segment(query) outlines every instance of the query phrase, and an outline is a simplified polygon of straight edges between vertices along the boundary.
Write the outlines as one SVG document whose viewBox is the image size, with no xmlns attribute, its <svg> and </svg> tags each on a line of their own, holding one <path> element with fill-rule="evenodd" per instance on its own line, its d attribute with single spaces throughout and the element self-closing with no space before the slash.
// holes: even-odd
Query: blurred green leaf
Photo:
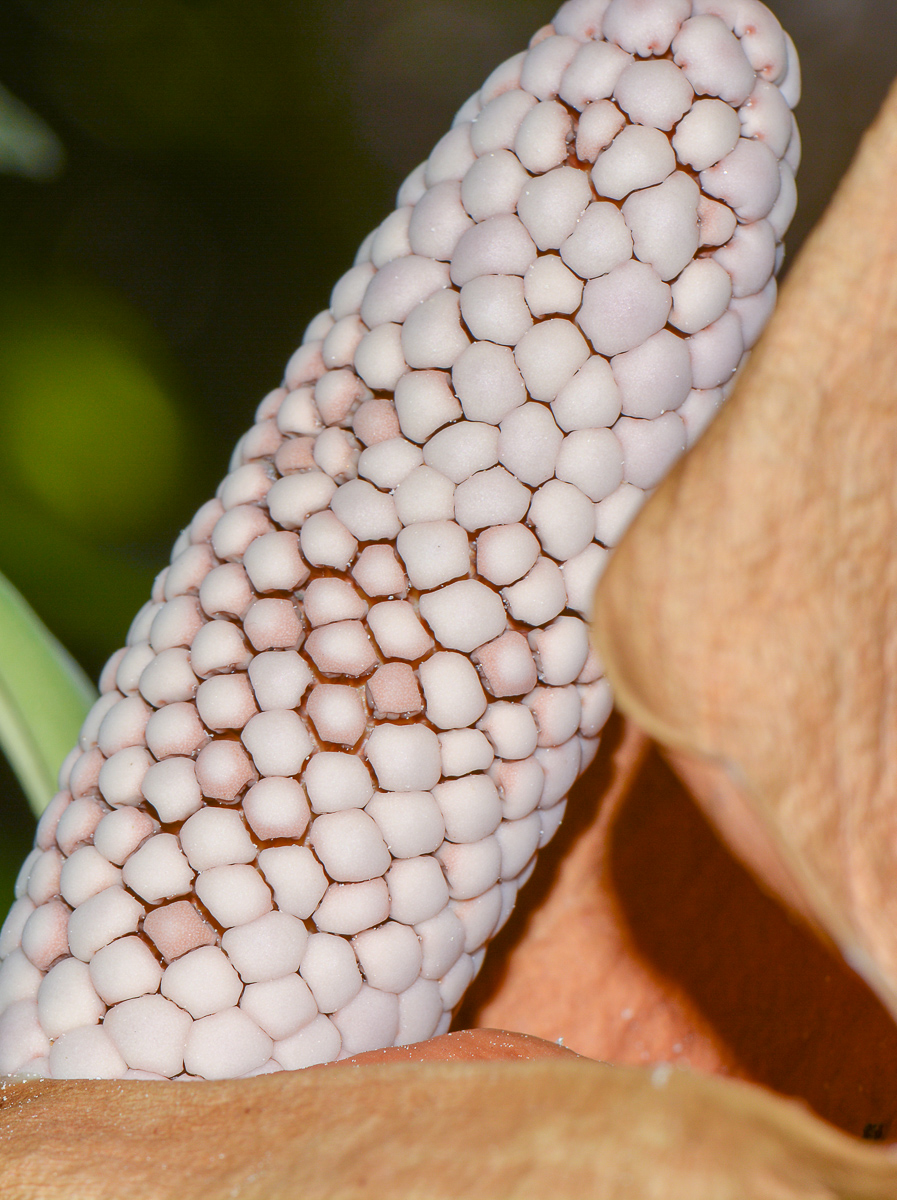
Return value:
<svg viewBox="0 0 897 1200">
<path fill-rule="evenodd" d="M 23 176 L 36 181 L 50 181 L 60 176 L 65 160 L 65 154 L 61 141 L 46 122 L 0 84 L 0 171 Z"/>
<path fill-rule="evenodd" d="M 8 483 L 17 483 L 26 494 L 70 528 L 96 541 L 133 539 L 154 528 L 178 490 L 184 471 L 188 436 L 177 396 L 165 369 L 165 351 L 156 334 L 120 296 L 74 277 L 40 288 L 7 284 L 0 302 L 0 464 Z"/>
<path fill-rule="evenodd" d="M 96 695 L 94 688 L 75 661 L 47 629 L 5 577 L 0 574 L 0 744 L 18 777 L 34 811 L 39 814 L 56 790 L 56 777 L 60 763 L 76 741 L 81 723 Z"/>
</svg>

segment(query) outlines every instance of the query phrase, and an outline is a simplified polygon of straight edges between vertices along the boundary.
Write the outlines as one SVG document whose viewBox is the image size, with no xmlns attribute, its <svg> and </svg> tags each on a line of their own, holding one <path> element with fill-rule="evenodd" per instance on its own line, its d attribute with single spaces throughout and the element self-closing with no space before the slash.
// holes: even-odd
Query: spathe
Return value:
<svg viewBox="0 0 897 1200">
<path fill-rule="evenodd" d="M 17 1132 L 3 1144 L 4 1194 L 17 1200 L 33 1197 L 152 1200 L 170 1196 L 183 1200 L 277 1200 L 339 1197 L 343 1200 L 482 1197 L 635 1198 L 642 1200 L 798 1200 L 823 1195 L 854 1200 L 886 1200 L 897 1192 L 897 1162 L 815 1120 L 797 1106 L 752 1087 L 661 1068 L 641 1071 L 574 1060 L 556 1061 L 400 1064 L 346 1070 L 340 1065 L 243 1081 L 172 1087 L 169 1083 L 100 1083 L 65 1081 L 15 1085 L 3 1106 L 6 1128 Z"/>
<path fill-rule="evenodd" d="M 897 563 L 894 552 L 897 529 L 897 230 L 892 203 L 897 175 L 897 94 L 893 90 L 831 206 L 791 271 L 773 322 L 746 371 L 732 403 L 689 457 L 665 481 L 621 548 L 600 590 L 595 631 L 622 707 L 662 743 L 704 760 L 683 768 L 726 838 L 769 885 L 819 922 L 891 1009 L 897 1013 Z"/>
</svg>

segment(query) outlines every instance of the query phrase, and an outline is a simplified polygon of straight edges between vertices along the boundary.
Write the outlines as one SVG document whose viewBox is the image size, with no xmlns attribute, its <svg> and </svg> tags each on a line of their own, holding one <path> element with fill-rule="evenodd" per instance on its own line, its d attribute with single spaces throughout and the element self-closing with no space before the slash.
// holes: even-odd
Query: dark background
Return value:
<svg viewBox="0 0 897 1200">
<path fill-rule="evenodd" d="M 0 566 L 93 677 L 120 644 L 177 532 L 223 476 L 232 444 L 248 424 L 257 401 L 279 381 L 284 364 L 365 234 L 390 211 L 397 186 L 447 128 L 453 113 L 497 63 L 517 51 L 554 10 L 545 0 L 21 0 L 0 4 L 0 82 L 49 124 L 64 148 L 64 165 L 50 180 L 0 174 Z M 801 207 L 789 241 L 790 253 L 817 219 L 882 98 L 896 66 L 897 9 L 891 0 L 780 0 L 770 5 L 793 35 L 803 61 Z M 30 847 L 33 825 L 13 777 L 0 762 L 0 910 L 9 895 L 8 875 Z"/>
</svg>

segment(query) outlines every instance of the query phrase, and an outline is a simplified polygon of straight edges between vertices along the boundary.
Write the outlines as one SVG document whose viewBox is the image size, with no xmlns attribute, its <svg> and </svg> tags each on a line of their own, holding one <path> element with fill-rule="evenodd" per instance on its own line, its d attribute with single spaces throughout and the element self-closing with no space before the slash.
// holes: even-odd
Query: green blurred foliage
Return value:
<svg viewBox="0 0 897 1200">
<path fill-rule="evenodd" d="M 111 542 L 140 539 L 162 519 L 172 519 L 186 456 L 187 429 L 173 389 L 152 360 L 164 357 L 156 335 L 125 309 L 119 297 L 67 280 L 63 285 L 29 291 L 13 285 L 0 295 L 0 472 L 10 485 L 45 511 L 47 517 L 93 541 Z"/>
<path fill-rule="evenodd" d="M 0 85 L 0 171 L 20 175 L 30 179 L 44 181 L 57 178 L 63 168 L 65 156 L 61 141 L 44 121 L 4 88 Z"/>
<path fill-rule="evenodd" d="M 65 170 L 0 174 L 0 567 L 94 678 L 123 638 L 175 536 L 225 472 L 230 450 L 262 395 L 279 382 L 282 367 L 367 231 L 391 209 L 396 187 L 446 129 L 453 112 L 497 63 L 522 48 L 555 7 L 544 0 L 7 0 L 0 7 L 0 79 L 15 100 L 0 109 L 19 129 L 43 130 L 65 153 Z M 815 220 L 892 75 L 897 9 L 890 0 L 767 0 L 793 34 L 804 59 L 802 207 L 789 250 Z M 2 866 L 19 861 L 31 842 L 27 811 L 7 769 L 0 763 L 0 910 L 9 893 Z"/>
<path fill-rule="evenodd" d="M 96 690 L 69 654 L 49 632 L 23 598 L 4 577 L 0 575 L 0 746 L 13 768 L 34 812 L 41 813 L 55 793 L 59 764 L 74 744 L 85 716 L 97 697 Z"/>
</svg>

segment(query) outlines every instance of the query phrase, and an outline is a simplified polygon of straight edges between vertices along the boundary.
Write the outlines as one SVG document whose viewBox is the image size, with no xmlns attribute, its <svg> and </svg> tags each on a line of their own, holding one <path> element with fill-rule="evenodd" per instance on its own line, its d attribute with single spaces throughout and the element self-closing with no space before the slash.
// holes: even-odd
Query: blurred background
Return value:
<svg viewBox="0 0 897 1200">
<path fill-rule="evenodd" d="M 224 474 L 229 453 L 261 397 L 279 382 L 283 366 L 365 234 L 391 210 L 397 186 L 447 128 L 453 113 L 495 65 L 521 48 L 554 10 L 545 0 L 6 0 L 0 7 L 0 387 L 0 568 L 93 677 L 118 646 L 178 533 Z M 803 63 L 801 207 L 787 247 L 792 254 L 823 208 L 897 68 L 897 8 L 888 0 L 772 0 L 771 6 L 795 38 Z M 11 898 L 11 878 L 30 847 L 34 824 L 10 770 L 0 762 L 0 911 Z"/>
</svg>

